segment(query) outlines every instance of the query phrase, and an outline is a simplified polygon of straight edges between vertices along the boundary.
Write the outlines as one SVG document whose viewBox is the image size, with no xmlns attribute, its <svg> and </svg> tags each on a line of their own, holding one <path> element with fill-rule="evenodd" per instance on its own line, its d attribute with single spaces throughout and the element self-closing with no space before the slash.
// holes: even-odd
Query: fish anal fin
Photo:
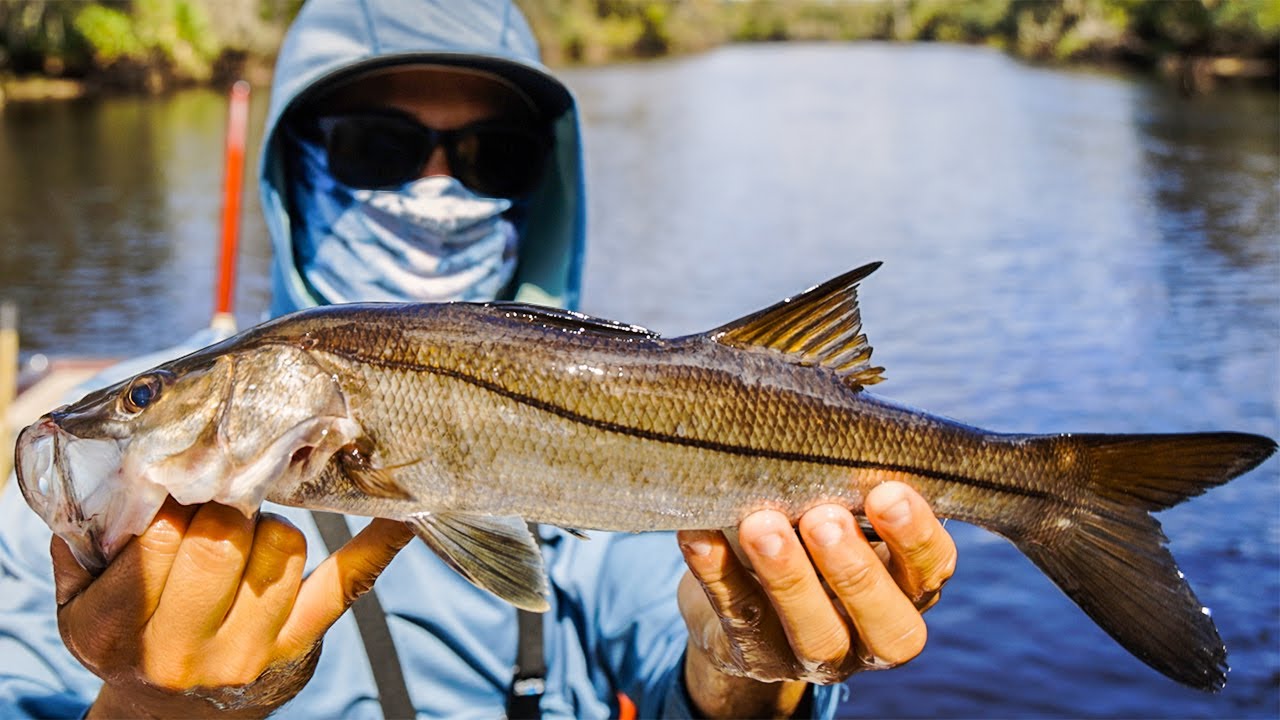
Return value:
<svg viewBox="0 0 1280 720">
<path fill-rule="evenodd" d="M 787 299 L 710 331 L 707 335 L 717 342 L 737 348 L 761 348 L 780 353 L 789 361 L 801 365 L 822 367 L 832 371 L 850 388 L 856 389 L 883 381 L 883 368 L 870 365 L 872 349 L 863 333 L 857 294 L 857 285 L 882 264 L 875 262 L 860 267 Z"/>
<path fill-rule="evenodd" d="M 537 541 L 522 518 L 444 512 L 415 514 L 405 520 L 419 537 L 451 567 L 474 584 L 519 608 L 542 613 L 549 609 L 549 585 Z"/>
<path fill-rule="evenodd" d="M 412 494 L 399 484 L 388 469 L 375 466 L 370 459 L 370 453 L 363 447 L 368 444 L 357 441 L 342 447 L 334 456 L 339 467 L 355 488 L 372 497 L 402 500 L 412 499 Z"/>
<path fill-rule="evenodd" d="M 1170 678 L 1197 689 L 1215 691 L 1223 687 L 1227 670 L 1226 650 L 1210 616 L 1186 582 L 1167 548 L 1158 522 L 1146 512 L 1135 509 L 1108 508 L 1109 512 L 1076 516 L 1070 529 L 1050 544 L 1024 543 L 1018 547 L 1108 634 L 1139 659 Z"/>
</svg>

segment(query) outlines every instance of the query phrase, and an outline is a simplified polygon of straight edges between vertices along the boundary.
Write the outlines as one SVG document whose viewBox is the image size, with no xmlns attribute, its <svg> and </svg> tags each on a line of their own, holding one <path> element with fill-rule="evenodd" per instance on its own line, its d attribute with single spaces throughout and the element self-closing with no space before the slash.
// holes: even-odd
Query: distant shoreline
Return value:
<svg viewBox="0 0 1280 720">
<path fill-rule="evenodd" d="M 610 0 L 519 0 L 550 67 L 570 67 L 686 55 L 733 43 L 805 41 L 943 42 L 997 47 L 1017 58 L 1051 67 L 1121 67 L 1165 77 L 1189 94 L 1208 92 L 1221 85 L 1249 84 L 1280 91 L 1280 11 L 1271 10 L 1273 0 L 1089 0 L 861 0 L 853 3 L 828 0 Z M 302 3 L 291 0 L 150 0 L 144 13 L 127 0 L 35 4 L 29 7 L 0 3 L 0 101 L 56 100 L 107 94 L 157 94 L 192 86 L 224 87 L 240 77 L 260 85 L 268 78 L 284 33 Z"/>
<path fill-rule="evenodd" d="M 1162 58 L 1154 68 L 1135 63 L 1119 55 L 1072 61 L 1047 61 L 1042 58 L 1027 58 L 1012 54 L 1020 59 L 1054 68 L 1110 68 L 1157 75 L 1190 94 L 1210 92 L 1223 85 L 1245 85 L 1280 90 L 1280 61 L 1257 58 L 1222 56 L 1197 56 L 1169 55 Z M 162 94 L 190 87 L 224 87 L 238 79 L 246 79 L 256 86 L 270 85 L 273 57 L 247 58 L 235 68 L 228 68 L 219 76 L 203 82 L 183 81 L 162 81 L 147 87 L 136 87 L 117 82 L 59 77 L 35 74 L 19 77 L 0 77 L 0 108 L 7 103 L 60 101 L 102 96 Z M 692 54 L 729 45 L 767 44 L 751 42 L 727 42 L 704 50 L 647 57 L 616 58 L 600 62 L 559 62 L 551 67 L 581 67 Z"/>
</svg>

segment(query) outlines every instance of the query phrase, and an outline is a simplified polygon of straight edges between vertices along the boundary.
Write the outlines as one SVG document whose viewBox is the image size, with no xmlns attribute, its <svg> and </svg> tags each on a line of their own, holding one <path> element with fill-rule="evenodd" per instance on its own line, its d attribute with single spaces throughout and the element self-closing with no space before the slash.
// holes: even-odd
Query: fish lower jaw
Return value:
<svg viewBox="0 0 1280 720">
<path fill-rule="evenodd" d="M 110 493 L 106 502 L 102 504 L 94 503 L 92 507 L 86 507 L 86 522 L 90 526 L 83 532 L 96 542 L 107 562 L 111 561 L 134 536 L 142 534 L 152 522 L 169 494 L 166 488 L 143 477 L 137 477 L 127 484 L 127 489 Z"/>
<path fill-rule="evenodd" d="M 90 536 L 84 534 L 71 532 L 65 533 L 55 533 L 66 542 L 73 555 L 81 566 L 90 573 L 96 575 L 101 573 L 109 563 L 108 558 L 115 554 L 109 554 L 90 539 Z"/>
</svg>

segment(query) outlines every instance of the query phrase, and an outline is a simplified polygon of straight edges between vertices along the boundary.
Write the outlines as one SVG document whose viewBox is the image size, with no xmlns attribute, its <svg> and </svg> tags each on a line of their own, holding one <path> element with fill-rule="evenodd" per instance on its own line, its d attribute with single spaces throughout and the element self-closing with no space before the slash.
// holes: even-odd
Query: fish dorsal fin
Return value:
<svg viewBox="0 0 1280 720">
<path fill-rule="evenodd" d="M 872 350 L 862 329 L 856 290 L 858 284 L 882 264 L 875 262 L 848 272 L 795 296 L 729 323 L 708 333 L 710 338 L 725 345 L 741 348 L 764 348 L 781 353 L 792 363 L 830 369 L 849 387 L 856 389 L 882 381 L 883 368 L 870 365 Z"/>
<path fill-rule="evenodd" d="M 524 519 L 517 517 L 502 517 L 460 513 L 428 513 L 414 514 L 405 520 L 416 534 L 451 567 L 477 586 L 522 609 L 543 613 L 549 609 L 549 587 L 540 550 Z"/>
<path fill-rule="evenodd" d="M 576 332 L 587 331 L 603 334 L 635 338 L 658 338 L 657 334 L 643 327 L 618 322 L 573 311 L 561 309 L 516 302 L 483 302 L 484 307 L 501 313 L 510 318 Z"/>
</svg>

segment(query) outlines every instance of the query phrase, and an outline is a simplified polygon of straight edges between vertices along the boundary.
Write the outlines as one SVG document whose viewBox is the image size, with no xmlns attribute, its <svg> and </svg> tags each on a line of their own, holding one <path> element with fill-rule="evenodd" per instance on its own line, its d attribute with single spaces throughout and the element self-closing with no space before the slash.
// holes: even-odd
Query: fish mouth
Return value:
<svg viewBox="0 0 1280 720">
<path fill-rule="evenodd" d="M 318 474 L 336 450 L 356 436 L 359 426 L 345 417 L 313 419 L 294 427 L 257 457 L 242 466 L 231 463 L 221 449 L 199 445 L 162 456 L 138 448 L 131 435 L 81 437 L 63 425 L 67 415 L 59 409 L 43 417 L 19 433 L 14 461 L 19 487 L 27 503 L 69 547 L 77 560 L 87 571 L 99 575 L 132 538 L 144 532 L 169 495 L 185 506 L 213 501 L 235 507 L 248 517 L 255 513 L 273 484 L 295 484 Z"/>
<path fill-rule="evenodd" d="M 75 483 L 76 469 L 90 459 L 108 460 L 111 455 L 120 456 L 116 441 L 82 439 L 63 431 L 54 418 L 56 412 L 42 418 L 21 432 L 15 446 L 15 469 L 20 490 L 28 504 L 56 534 L 64 539 L 81 565 L 91 572 L 98 573 L 108 564 L 108 550 L 102 541 L 102 524 L 95 514 L 86 514 L 84 497 L 99 488 L 78 488 Z"/>
</svg>

